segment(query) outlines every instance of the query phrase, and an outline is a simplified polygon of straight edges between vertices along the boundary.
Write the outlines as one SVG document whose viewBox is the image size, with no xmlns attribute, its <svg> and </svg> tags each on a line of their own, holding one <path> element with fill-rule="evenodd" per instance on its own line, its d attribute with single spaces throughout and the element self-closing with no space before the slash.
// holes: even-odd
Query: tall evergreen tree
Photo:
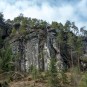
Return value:
<svg viewBox="0 0 87 87">
<path fill-rule="evenodd" d="M 50 66 L 49 70 L 50 76 L 49 80 L 50 84 L 50 87 L 60 87 L 60 82 L 58 77 L 58 73 L 56 63 L 56 61 L 57 63 L 56 58 L 51 58 L 50 62 Z"/>
</svg>

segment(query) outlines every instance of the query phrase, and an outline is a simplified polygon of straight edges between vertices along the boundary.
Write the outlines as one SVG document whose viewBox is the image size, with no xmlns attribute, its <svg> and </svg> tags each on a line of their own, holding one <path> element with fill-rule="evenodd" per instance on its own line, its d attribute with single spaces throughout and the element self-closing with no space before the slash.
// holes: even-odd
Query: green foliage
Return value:
<svg viewBox="0 0 87 87">
<path fill-rule="evenodd" d="M 0 51 L 1 52 L 0 59 L 0 67 L 4 72 L 8 71 L 13 70 L 13 65 L 11 63 L 13 59 L 13 57 L 11 49 L 8 45 L 6 48 L 2 48 Z"/>
<path fill-rule="evenodd" d="M 58 23 L 53 21 L 51 25 L 52 28 L 57 29 L 58 29 L 59 25 Z"/>
<path fill-rule="evenodd" d="M 14 18 L 14 22 L 21 22 L 24 18 L 22 13 L 20 14 L 19 15 L 19 16 Z"/>
<path fill-rule="evenodd" d="M 83 26 L 83 28 L 81 28 L 82 36 L 79 31 L 77 26 L 76 26 L 74 22 L 66 21 L 67 22 L 63 25 L 62 23 L 60 23 L 53 21 L 51 25 L 49 27 L 50 29 L 54 29 L 53 32 L 56 32 L 57 38 L 56 36 L 57 40 L 57 44 L 60 52 L 59 52 L 64 60 L 64 64 L 65 62 L 69 68 L 72 61 L 72 64 L 75 64 L 75 60 L 77 65 L 77 59 L 78 61 L 78 67 L 79 65 L 79 60 L 84 53 L 83 50 L 83 38 L 86 37 L 87 37 L 87 30 L 85 30 Z M 16 36 L 18 34 L 19 38 L 21 35 L 25 35 L 27 30 L 29 30 L 31 31 L 27 33 L 33 32 L 30 30 L 35 30 L 33 31 L 37 33 L 37 35 L 40 31 L 40 29 L 45 30 L 47 31 L 45 32 L 48 32 L 47 25 L 48 23 L 46 21 L 35 19 L 37 18 L 28 18 L 23 16 L 23 14 L 18 15 L 20 16 L 14 18 L 14 20 L 7 20 L 7 22 L 10 23 L 13 29 L 12 28 L 12 32 L 11 34 Z M 8 45 L 6 48 L 1 49 L 4 44 L 4 40 L 2 38 L 3 30 L 1 29 L 5 29 L 6 31 L 7 27 L 5 26 L 6 22 L 4 20 L 3 15 L 4 14 L 0 13 L 0 25 L 1 23 L 0 28 L 0 68 L 4 71 L 9 71 L 13 68 L 10 67 L 12 66 L 11 63 L 13 59 L 13 55 L 12 54 L 11 49 Z M 58 74 L 56 66 L 56 59 L 54 58 L 52 58 L 50 64 L 50 68 L 49 72 L 50 78 L 50 84 L 55 87 L 60 84 L 58 76 Z M 32 75 L 34 79 L 37 78 L 38 72 L 38 71 L 35 66 L 32 66 L 31 73 L 32 71 Z M 17 23 L 20 25 L 19 29 L 17 29 L 13 28 L 13 24 L 14 24 Z M 63 82 L 66 83 L 65 81 L 66 81 L 66 77 L 64 73 L 62 73 L 62 75 L 65 80 Z M 6 25 L 10 26 L 8 24 Z M 3 26 L 1 25 L 4 24 Z M 38 56 L 40 56 L 39 54 Z M 18 60 L 17 58 L 16 60 Z M 80 34 L 80 37 L 79 35 Z M 42 40 L 42 37 L 41 38 Z"/>
<path fill-rule="evenodd" d="M 65 85 L 69 84 L 68 78 L 64 71 L 61 72 L 62 77 L 62 81 L 63 85 Z"/>
<path fill-rule="evenodd" d="M 71 85 L 74 87 L 79 87 L 79 85 L 81 78 L 81 74 L 78 69 L 78 67 L 75 67 L 71 68 L 70 74 L 71 72 L 70 81 Z"/>
<path fill-rule="evenodd" d="M 15 35 L 16 33 L 16 29 L 13 28 L 12 31 L 11 35 Z"/>
<path fill-rule="evenodd" d="M 4 43 L 4 42 L 1 36 L 0 37 L 0 48 L 2 48 L 2 47 Z"/>
<path fill-rule="evenodd" d="M 3 21 L 4 21 L 3 15 L 4 14 L 0 12 L 0 22 Z"/>
<path fill-rule="evenodd" d="M 39 73 L 38 69 L 34 66 L 32 66 L 31 69 L 31 73 L 34 80 L 38 78 L 39 74 Z"/>
<path fill-rule="evenodd" d="M 79 82 L 79 87 L 87 87 L 87 72 L 85 72 L 82 76 L 80 83 Z"/>
<path fill-rule="evenodd" d="M 76 48 L 77 52 L 81 57 L 83 53 L 83 46 L 82 37 L 78 37 L 76 43 Z"/>
<path fill-rule="evenodd" d="M 56 65 L 56 58 L 51 58 L 50 62 L 49 75 L 50 75 L 49 80 L 50 87 L 60 87 L 60 82 L 58 77 L 58 73 Z"/>
<path fill-rule="evenodd" d="M 25 34 L 26 32 L 25 28 L 23 27 L 25 26 L 21 26 L 19 32 L 21 34 Z"/>
<path fill-rule="evenodd" d="M 45 29 L 47 24 L 47 22 L 45 21 L 41 21 L 39 25 L 40 29 Z"/>
</svg>

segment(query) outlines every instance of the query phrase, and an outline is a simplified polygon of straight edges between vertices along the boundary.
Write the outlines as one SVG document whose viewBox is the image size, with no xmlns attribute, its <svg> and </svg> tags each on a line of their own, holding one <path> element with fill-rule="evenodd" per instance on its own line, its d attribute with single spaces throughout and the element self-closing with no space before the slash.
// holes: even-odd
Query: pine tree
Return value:
<svg viewBox="0 0 87 87">
<path fill-rule="evenodd" d="M 1 50 L 0 61 L 0 66 L 1 68 L 4 72 L 14 70 L 13 65 L 11 63 L 13 59 L 13 57 L 11 49 L 8 45 L 6 48 L 2 48 Z"/>
<path fill-rule="evenodd" d="M 81 57 L 83 54 L 83 45 L 82 38 L 80 36 L 77 38 L 76 45 L 76 50 L 77 56 L 78 60 L 77 58 L 78 62 L 78 68 L 80 71 L 80 61 L 79 61 Z"/>
<path fill-rule="evenodd" d="M 60 83 L 58 77 L 58 73 L 56 65 L 56 58 L 51 58 L 50 63 L 49 74 L 50 72 L 49 84 L 50 82 L 50 87 L 60 87 Z"/>
</svg>

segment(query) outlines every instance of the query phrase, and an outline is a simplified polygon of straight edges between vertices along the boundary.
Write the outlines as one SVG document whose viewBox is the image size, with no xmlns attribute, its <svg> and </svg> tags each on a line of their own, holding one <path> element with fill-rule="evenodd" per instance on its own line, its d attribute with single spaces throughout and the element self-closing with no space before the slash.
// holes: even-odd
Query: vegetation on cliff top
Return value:
<svg viewBox="0 0 87 87">
<path fill-rule="evenodd" d="M 5 44 L 9 42 L 5 42 L 6 37 L 10 37 L 9 36 L 13 37 L 18 35 L 20 36 L 29 32 L 32 30 L 34 30 L 34 32 L 37 32 L 41 30 L 48 30 L 52 29 L 56 31 L 57 35 L 56 36 L 57 42 L 60 50 L 60 54 L 62 57 L 66 66 L 66 67 L 63 72 L 57 72 L 57 69 L 55 65 L 56 63 L 56 61 L 52 60 L 50 63 L 50 70 L 47 72 L 50 74 L 47 74 L 50 79 L 51 85 L 51 87 L 60 87 L 59 84 L 62 87 L 66 87 L 63 85 L 65 84 L 70 87 L 73 83 L 73 87 L 82 87 L 82 85 L 83 84 L 87 86 L 87 79 L 84 77 L 87 77 L 87 75 L 82 73 L 81 69 L 82 70 L 87 70 L 87 65 L 83 67 L 80 63 L 81 63 L 82 60 L 85 64 L 87 63 L 87 59 L 86 56 L 83 55 L 87 53 L 85 47 L 86 47 L 85 42 L 87 43 L 86 41 L 87 35 L 87 30 L 83 27 L 79 29 L 78 28 L 75 24 L 74 22 L 66 21 L 67 22 L 63 25 L 62 23 L 54 22 L 53 22 L 50 24 L 45 21 L 36 19 L 35 18 L 33 19 L 26 17 L 23 16 L 23 14 L 21 14 L 17 17 L 14 18 L 14 20 L 9 20 L 11 19 L 6 20 L 3 18 L 3 14 L 1 12 L 0 15 L 0 73 L 5 72 L 15 71 L 14 60 L 14 56 L 13 56 L 9 45 L 7 45 Z M 37 77 L 35 72 L 37 71 L 34 66 L 32 77 L 36 80 L 35 77 Z M 60 75 L 62 75 L 62 78 L 57 78 L 57 75 L 61 74 Z M 80 84 L 79 83 L 77 79 L 79 78 L 81 80 L 82 80 Z M 68 70 L 71 70 L 68 72 L 72 75 L 66 75 Z M 74 68 L 77 67 L 78 72 L 76 70 L 72 69 Z M 72 78 L 70 79 L 72 80 L 68 81 L 70 77 Z M 81 77 L 77 74 L 80 73 Z M 66 83 L 64 79 L 66 79 L 67 82 Z M 67 80 L 67 76 L 70 76 L 69 77 Z M 40 73 L 40 72 L 41 71 L 37 72 Z M 84 78 L 84 83 L 83 81 Z M 80 85 L 81 85 L 81 86 L 77 86 Z M 11 78 L 10 79 L 11 81 Z"/>
</svg>

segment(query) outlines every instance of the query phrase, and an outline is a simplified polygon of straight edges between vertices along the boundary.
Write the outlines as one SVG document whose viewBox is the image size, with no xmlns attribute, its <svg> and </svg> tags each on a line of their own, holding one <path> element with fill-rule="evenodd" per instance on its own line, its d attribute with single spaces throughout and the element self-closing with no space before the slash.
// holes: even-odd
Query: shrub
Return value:
<svg viewBox="0 0 87 87">
<path fill-rule="evenodd" d="M 79 86 L 80 87 L 87 87 L 87 72 L 86 72 L 84 73 L 83 74 L 81 80 L 79 83 L 80 83 Z"/>
<path fill-rule="evenodd" d="M 34 66 L 32 66 L 31 73 L 34 80 L 38 78 L 39 74 L 39 73 L 38 69 Z"/>
</svg>

